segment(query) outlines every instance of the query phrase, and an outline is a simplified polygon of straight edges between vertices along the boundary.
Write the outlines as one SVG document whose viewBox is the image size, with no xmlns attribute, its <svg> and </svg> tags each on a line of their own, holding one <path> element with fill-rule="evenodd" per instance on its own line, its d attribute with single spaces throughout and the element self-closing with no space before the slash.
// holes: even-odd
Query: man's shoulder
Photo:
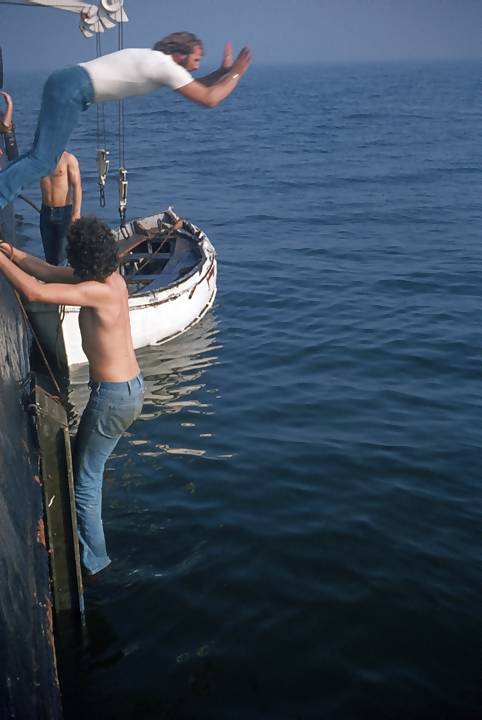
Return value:
<svg viewBox="0 0 482 720">
<path fill-rule="evenodd" d="M 72 304 L 77 304 L 91 312 L 117 312 L 117 309 L 123 305 L 123 299 L 120 290 L 114 285 L 108 282 L 91 279 L 85 279 L 76 281 L 74 293 L 77 295 L 77 302 L 72 301 Z"/>
<path fill-rule="evenodd" d="M 164 53 L 159 53 L 158 51 L 154 51 L 152 48 L 124 48 L 124 49 L 116 51 L 102 57 L 106 58 L 125 59 L 133 58 L 152 57 L 156 55 L 161 55 L 164 57 L 166 57 Z"/>
<path fill-rule="evenodd" d="M 193 81 L 193 76 L 182 66 L 174 60 L 172 56 L 157 50 L 151 50 L 146 63 L 152 70 L 153 76 L 160 79 L 161 83 L 175 90 Z"/>
<path fill-rule="evenodd" d="M 78 166 L 78 161 L 77 157 L 73 154 L 66 151 L 64 151 L 62 158 L 65 162 L 67 164 L 72 166 Z"/>
<path fill-rule="evenodd" d="M 127 285 L 125 280 L 121 274 L 117 271 L 114 271 L 104 282 L 103 284 L 108 287 L 113 297 L 119 298 L 123 298 L 127 293 Z"/>
</svg>

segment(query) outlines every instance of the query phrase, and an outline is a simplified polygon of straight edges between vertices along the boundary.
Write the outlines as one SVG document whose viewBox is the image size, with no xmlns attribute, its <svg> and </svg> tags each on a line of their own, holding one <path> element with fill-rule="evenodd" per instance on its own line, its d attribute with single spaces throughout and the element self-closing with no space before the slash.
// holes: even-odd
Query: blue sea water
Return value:
<svg viewBox="0 0 482 720">
<path fill-rule="evenodd" d="M 126 159 L 129 172 L 129 218 L 150 214 L 171 205 L 205 230 L 219 253 L 218 299 L 213 311 L 190 333 L 169 344 L 139 352 L 148 388 L 144 414 L 122 441 L 107 467 L 104 497 L 105 525 L 113 566 L 103 585 L 88 591 L 88 641 L 80 653 L 75 702 L 66 690 L 69 717 L 210 720 L 474 719 L 482 717 L 481 385 L 482 210 L 480 63 L 406 64 L 252 68 L 232 97 L 216 110 L 205 111 L 168 92 L 126 102 Z M 86 210 L 117 223 L 114 180 L 105 211 L 96 206 L 96 110 L 91 107 L 68 148 L 80 156 Z M 17 134 L 24 148 L 32 135 L 40 96 L 40 77 L 10 79 L 17 102 Z M 36 214 L 17 203 L 27 248 L 39 249 Z M 106 125 L 115 169 L 117 108 L 106 106 Z M 74 385 L 72 398 L 82 398 L 82 386 Z"/>
</svg>

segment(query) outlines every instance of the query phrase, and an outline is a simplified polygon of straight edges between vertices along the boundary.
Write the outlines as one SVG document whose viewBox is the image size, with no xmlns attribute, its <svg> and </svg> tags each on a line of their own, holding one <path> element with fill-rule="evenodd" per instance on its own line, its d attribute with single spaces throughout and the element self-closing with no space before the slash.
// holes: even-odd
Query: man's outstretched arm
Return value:
<svg viewBox="0 0 482 720">
<path fill-rule="evenodd" d="M 17 290 L 30 302 L 37 302 L 88 307 L 100 307 L 111 301 L 111 294 L 108 288 L 103 283 L 95 281 L 84 281 L 73 285 L 68 282 L 52 283 L 43 283 L 23 270 L 7 257 L 6 253 L 0 252 L 0 270 L 11 284 Z"/>
<path fill-rule="evenodd" d="M 46 283 L 56 282 L 73 283 L 77 283 L 78 279 L 74 276 L 73 269 L 70 267 L 51 265 L 42 259 L 27 253 L 7 243 L 0 240 L 0 250 L 20 268 L 26 273 Z"/>
<path fill-rule="evenodd" d="M 227 73 L 221 72 L 221 68 L 213 74 L 206 76 L 198 81 L 195 80 L 179 88 L 177 91 L 185 97 L 193 101 L 206 107 L 212 108 L 217 106 L 234 91 L 240 79 L 246 73 L 251 61 L 251 51 L 247 48 L 243 48 Z M 218 72 L 218 79 L 211 82 L 212 78 Z M 211 84 L 204 84 L 207 82 Z"/>
</svg>

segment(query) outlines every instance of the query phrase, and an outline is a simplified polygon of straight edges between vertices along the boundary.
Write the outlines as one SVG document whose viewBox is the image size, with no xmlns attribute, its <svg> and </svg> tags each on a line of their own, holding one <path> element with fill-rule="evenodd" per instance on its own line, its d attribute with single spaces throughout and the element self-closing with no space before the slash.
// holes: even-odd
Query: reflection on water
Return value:
<svg viewBox="0 0 482 720">
<path fill-rule="evenodd" d="M 209 404 L 203 392 L 203 400 L 199 400 L 199 391 L 205 388 L 202 377 L 206 368 L 216 363 L 220 346 L 217 342 L 217 323 L 214 313 L 210 312 L 201 322 L 184 335 L 166 344 L 151 346 L 136 351 L 137 356 L 145 383 L 145 400 L 143 410 L 139 420 L 154 420 L 162 415 L 176 413 L 189 408 L 193 412 L 209 413 Z M 83 365 L 72 370 L 69 383 L 66 387 L 66 401 L 71 432 L 75 433 L 79 421 L 88 399 L 90 391 L 88 385 L 89 376 L 87 365 Z M 164 453 L 194 455 L 204 455 L 204 450 L 185 448 L 172 448 L 165 444 L 154 444 L 147 440 L 138 438 L 132 432 L 128 432 L 129 442 L 136 454 L 148 457 Z M 185 427 L 194 427 L 194 423 L 184 423 Z"/>
<path fill-rule="evenodd" d="M 144 377 L 146 391 L 142 418 L 154 418 L 161 414 L 178 412 L 184 408 L 189 407 L 206 409 L 207 405 L 190 396 L 204 387 L 202 377 L 206 368 L 216 363 L 220 346 L 216 344 L 217 332 L 217 324 L 213 313 L 209 313 L 200 324 L 181 337 L 165 345 L 143 348 L 136 353 Z"/>
</svg>

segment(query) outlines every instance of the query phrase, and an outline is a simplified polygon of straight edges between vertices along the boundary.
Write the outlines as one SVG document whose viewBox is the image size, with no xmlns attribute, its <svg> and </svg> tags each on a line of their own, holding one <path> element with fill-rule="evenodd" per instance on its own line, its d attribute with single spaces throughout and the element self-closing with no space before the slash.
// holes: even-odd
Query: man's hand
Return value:
<svg viewBox="0 0 482 720">
<path fill-rule="evenodd" d="M 251 62 L 251 53 L 248 47 L 244 47 L 240 52 L 235 61 L 230 68 L 230 72 L 237 74 L 241 76 L 246 72 Z"/>
<path fill-rule="evenodd" d="M 0 237 L 0 252 L 1 252 L 9 258 L 9 260 L 13 261 L 14 259 L 14 250 L 12 245 L 11 244 Z"/>
<path fill-rule="evenodd" d="M 223 59 L 220 68 L 225 73 L 230 71 L 232 67 L 233 61 L 233 51 L 231 42 L 227 42 L 224 48 Z"/>
<path fill-rule="evenodd" d="M 231 43 L 226 43 L 223 58 L 223 64 L 220 68 L 209 75 L 186 84 L 176 91 L 188 99 L 206 107 L 212 108 L 216 106 L 232 93 L 237 86 L 240 77 L 246 73 L 251 61 L 251 51 L 246 46 L 241 50 L 233 64 L 229 65 L 232 61 L 232 48 Z"/>
</svg>

